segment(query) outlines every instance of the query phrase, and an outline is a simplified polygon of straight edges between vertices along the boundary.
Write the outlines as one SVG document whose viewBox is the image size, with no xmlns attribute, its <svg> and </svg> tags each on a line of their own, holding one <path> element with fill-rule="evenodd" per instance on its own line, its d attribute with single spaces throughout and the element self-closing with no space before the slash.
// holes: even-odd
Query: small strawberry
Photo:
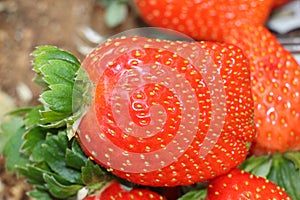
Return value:
<svg viewBox="0 0 300 200">
<path fill-rule="evenodd" d="M 262 199 L 265 200 L 274 200 L 272 199 L 281 200 L 292 200 L 286 192 L 281 188 L 272 182 L 266 179 L 238 169 L 234 169 L 227 174 L 220 176 L 210 181 L 208 187 L 208 194 L 206 200 L 243 200 L 241 199 L 250 200 Z"/>
<path fill-rule="evenodd" d="M 92 195 L 84 198 L 84 200 L 166 200 L 165 198 L 157 193 L 147 189 L 133 188 L 135 189 L 128 189 L 122 186 L 119 182 L 115 181 L 113 181 L 101 191 L 101 193 L 96 195 Z"/>
<path fill-rule="evenodd" d="M 237 31 L 233 31 L 227 38 L 227 42 L 238 45 L 248 57 L 251 67 L 252 94 L 254 99 L 255 117 L 257 131 L 257 135 L 252 149 L 255 154 L 262 154 L 276 152 L 285 152 L 291 150 L 300 150 L 300 130 L 298 126 L 300 119 L 300 71 L 298 63 L 288 51 L 284 49 L 273 34 L 263 27 L 245 26 Z"/>
<path fill-rule="evenodd" d="M 204 0 L 170 0 L 134 0 L 141 17 L 149 24 L 156 27 L 160 27 L 172 29 L 188 35 L 198 40 L 202 40 L 223 41 L 225 36 L 229 34 L 230 30 L 236 29 L 245 24 L 253 25 L 255 26 L 262 25 L 266 22 L 272 7 L 273 0 L 212 0 L 208 1 Z"/>
<path fill-rule="evenodd" d="M 80 124 L 77 136 L 86 154 L 96 162 L 118 176 L 138 184 L 154 186 L 165 186 L 188 185 L 196 182 L 203 181 L 227 172 L 232 168 L 240 164 L 245 158 L 248 152 L 248 143 L 252 141 L 255 133 L 253 121 L 252 102 L 248 64 L 241 50 L 235 46 L 226 44 L 206 42 L 194 43 L 137 37 L 123 37 L 110 40 L 99 46 L 88 55 L 82 64 L 95 88 L 91 104 Z M 225 93 L 220 93 L 223 87 Z"/>
</svg>

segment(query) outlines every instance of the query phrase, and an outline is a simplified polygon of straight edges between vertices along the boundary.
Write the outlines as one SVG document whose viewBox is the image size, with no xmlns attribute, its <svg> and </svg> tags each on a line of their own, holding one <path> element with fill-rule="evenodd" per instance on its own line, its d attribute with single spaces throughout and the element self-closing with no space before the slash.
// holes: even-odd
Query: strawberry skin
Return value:
<svg viewBox="0 0 300 200">
<path fill-rule="evenodd" d="M 203 0 L 156 0 L 152 1 L 146 0 L 135 0 L 136 6 L 143 20 L 152 26 L 172 29 L 183 33 L 198 40 L 220 41 L 224 41 L 224 36 L 228 35 L 231 29 L 238 29 L 241 25 L 246 24 L 257 26 L 265 23 L 271 10 L 273 4 L 273 0 L 209 0 L 211 1 Z"/>
<path fill-rule="evenodd" d="M 153 186 L 166 186 L 187 185 L 206 180 L 227 172 L 232 168 L 238 166 L 245 158 L 248 152 L 248 143 L 254 139 L 255 129 L 253 121 L 253 101 L 251 91 L 248 63 L 241 50 L 235 46 L 226 44 L 206 42 L 195 43 L 177 42 L 139 37 L 124 37 L 108 41 L 98 47 L 87 56 L 82 65 L 89 75 L 91 81 L 95 86 L 93 100 L 89 109 L 80 124 L 77 136 L 85 153 L 97 163 L 106 168 L 114 174 L 135 183 Z M 221 85 L 224 89 L 224 94 L 216 100 L 224 102 L 224 118 L 209 130 L 209 126 L 212 121 L 212 98 L 207 83 L 199 71 L 193 64 L 194 60 L 202 62 L 201 66 L 209 64 L 208 69 L 220 74 Z M 166 155 L 172 155 L 171 162 L 167 163 Z M 139 85 L 133 89 L 125 88 L 130 85 Z M 214 92 L 215 97 L 221 88 L 219 86 Z M 153 81 L 147 82 L 149 77 L 154 77 Z M 197 105 L 188 104 L 193 100 Z M 127 126 L 121 124 L 129 121 Z M 125 94 L 127 90 L 131 90 L 129 94 Z M 171 144 L 181 144 L 174 147 Z M 208 152 L 203 153 L 206 147 Z M 198 107 L 199 111 L 193 112 Z M 141 79 L 143 84 L 138 83 Z M 164 75 L 162 79 L 158 77 Z"/>
<path fill-rule="evenodd" d="M 245 26 L 238 31 L 234 31 L 227 37 L 227 41 L 237 45 L 241 48 L 248 57 L 251 67 L 252 92 L 254 101 L 255 118 L 257 133 L 252 150 L 256 155 L 277 152 L 283 152 L 291 150 L 300 150 L 300 130 L 298 124 L 300 120 L 300 70 L 297 62 L 290 53 L 282 47 L 273 34 L 263 27 L 259 27 Z"/>
<path fill-rule="evenodd" d="M 210 181 L 208 187 L 208 195 L 206 200 L 242 200 L 242 199 L 249 200 L 254 200 L 258 199 L 267 200 L 274 200 L 272 199 L 281 200 L 292 200 L 286 192 L 281 188 L 272 182 L 266 179 L 249 173 L 238 169 L 234 169 L 227 174 L 220 176 Z"/>
<path fill-rule="evenodd" d="M 274 0 L 273 5 L 273 9 L 277 9 L 287 4 L 293 0 Z"/>
<path fill-rule="evenodd" d="M 157 193 L 154 192 L 146 189 L 142 189 L 136 188 L 128 190 L 123 187 L 122 187 L 120 183 L 116 181 L 114 181 L 110 183 L 109 184 L 100 194 L 88 196 L 89 197 L 84 198 L 84 200 L 167 200 L 162 196 Z"/>
</svg>

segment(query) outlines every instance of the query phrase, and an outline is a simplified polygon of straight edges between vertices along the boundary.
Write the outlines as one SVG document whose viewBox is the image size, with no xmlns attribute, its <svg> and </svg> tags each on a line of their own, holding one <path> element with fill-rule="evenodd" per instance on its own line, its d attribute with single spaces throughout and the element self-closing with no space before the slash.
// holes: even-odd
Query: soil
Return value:
<svg viewBox="0 0 300 200">
<path fill-rule="evenodd" d="M 103 21 L 103 8 L 93 0 L 0 0 L 0 106 L 0 124 L 3 119 L 4 113 L 18 106 L 24 106 L 36 104 L 41 89 L 32 82 L 34 75 L 32 68 L 30 53 L 39 45 L 54 45 L 70 52 L 82 61 L 84 55 L 77 51 L 76 38 L 76 34 L 81 26 L 90 26 L 106 37 L 137 26 L 138 21 L 133 15 L 129 15 L 128 19 L 122 24 L 116 28 L 112 29 L 108 28 Z M 25 194 L 30 188 L 22 178 L 18 178 L 13 174 L 5 172 L 4 167 L 5 161 L 0 153 L 0 200 L 25 200 L 29 199 Z"/>
</svg>

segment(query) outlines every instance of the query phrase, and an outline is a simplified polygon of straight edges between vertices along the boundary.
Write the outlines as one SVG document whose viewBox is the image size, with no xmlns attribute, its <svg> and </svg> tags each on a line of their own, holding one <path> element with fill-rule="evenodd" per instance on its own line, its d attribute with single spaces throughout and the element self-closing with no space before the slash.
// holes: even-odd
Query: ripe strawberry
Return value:
<svg viewBox="0 0 300 200">
<path fill-rule="evenodd" d="M 273 5 L 273 9 L 275 9 L 279 8 L 292 1 L 293 0 L 274 0 Z"/>
<path fill-rule="evenodd" d="M 248 64 L 241 50 L 233 45 L 205 42 L 195 43 L 170 41 L 137 37 L 123 37 L 108 41 L 98 47 L 87 56 L 82 65 L 87 72 L 95 88 L 91 106 L 83 118 L 79 127 L 78 138 L 86 154 L 113 173 L 118 176 L 138 184 L 154 186 L 165 186 L 186 185 L 205 180 L 227 172 L 232 168 L 240 164 L 246 157 L 248 150 L 248 143 L 252 141 L 255 133 L 253 120 L 252 101 Z M 220 93 L 223 87 L 225 93 Z M 223 102 L 224 107 L 220 106 Z"/>
<path fill-rule="evenodd" d="M 119 182 L 115 181 L 113 181 L 99 194 L 86 197 L 84 200 L 166 200 L 164 197 L 150 190 L 144 189 L 135 188 L 133 189 L 125 189 Z"/>
<path fill-rule="evenodd" d="M 136 6 L 142 18 L 149 24 L 153 26 L 172 29 L 188 35 L 198 40 L 223 41 L 225 36 L 229 34 L 230 30 L 237 29 L 244 24 L 255 25 L 253 26 L 263 25 L 267 20 L 273 4 L 273 0 L 212 0 L 208 1 L 204 0 L 170 0 L 135 0 Z"/>
<path fill-rule="evenodd" d="M 241 48 L 248 57 L 251 67 L 251 71 L 252 91 L 254 100 L 255 112 L 255 119 L 257 131 L 257 136 L 252 149 L 255 154 L 262 154 L 276 152 L 283 152 L 291 150 L 300 150 L 300 130 L 298 126 L 300 119 L 300 71 L 298 63 L 289 52 L 282 47 L 273 34 L 270 33 L 266 28 L 262 27 L 245 26 L 238 31 L 234 31 L 227 37 L 227 41 L 237 45 Z"/>
<path fill-rule="evenodd" d="M 238 169 L 234 169 L 227 174 L 220 176 L 210 181 L 208 187 L 208 195 L 206 200 L 221 200 L 230 199 L 234 200 L 241 199 L 254 200 L 258 199 L 269 200 L 277 199 L 278 200 L 292 200 L 286 192 L 281 188 L 272 182 L 266 179 L 249 173 Z"/>
</svg>

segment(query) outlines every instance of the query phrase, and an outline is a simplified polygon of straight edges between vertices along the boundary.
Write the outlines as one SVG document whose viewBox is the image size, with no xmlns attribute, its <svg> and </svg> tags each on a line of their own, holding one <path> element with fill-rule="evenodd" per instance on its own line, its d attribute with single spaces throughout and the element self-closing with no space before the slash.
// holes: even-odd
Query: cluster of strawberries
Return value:
<svg viewBox="0 0 300 200">
<path fill-rule="evenodd" d="M 28 194 L 38 199 L 131 200 L 202 200 L 276 199 L 281 200 L 300 199 L 300 130 L 297 126 L 300 118 L 300 66 L 290 53 L 284 49 L 273 34 L 264 25 L 272 10 L 290 1 L 280 0 L 134 0 L 135 5 L 140 15 L 149 25 L 160 27 L 163 31 L 188 35 L 184 40 L 158 39 L 149 27 L 145 28 L 147 35 L 119 35 L 105 41 L 87 55 L 82 63 L 72 54 L 52 46 L 42 46 L 33 52 L 33 69 L 37 74 L 34 81 L 43 88 L 39 106 L 19 109 L 10 113 L 25 116 L 18 125 L 13 121 L 10 125 L 17 129 L 6 145 L 3 155 L 7 157 L 7 166 L 25 176 L 34 189 Z"/>
<path fill-rule="evenodd" d="M 178 193 L 175 186 L 186 186 L 201 182 L 208 183 L 206 200 L 243 199 L 292 199 L 283 189 L 267 179 L 254 175 L 237 168 L 250 156 L 270 155 L 289 152 L 297 152 L 300 148 L 300 129 L 297 128 L 300 115 L 300 72 L 299 65 L 290 53 L 282 47 L 275 37 L 264 25 L 273 8 L 281 6 L 289 1 L 259 0 L 214 0 L 206 1 L 184 0 L 135 0 L 136 7 L 143 19 L 152 26 L 174 29 L 202 42 L 193 43 L 151 39 L 137 36 L 120 38 L 108 41 L 97 48 L 88 55 L 82 64 L 95 84 L 94 110 L 90 110 L 82 120 L 77 136 L 82 147 L 87 155 L 117 176 L 137 184 L 147 186 L 173 188 L 173 196 Z M 171 164 L 154 170 L 147 168 L 151 159 L 143 158 L 145 162 L 144 171 L 140 172 L 126 170 L 136 160 L 130 160 L 130 156 L 123 161 L 109 146 L 105 152 L 95 141 L 103 140 L 104 135 L 125 151 L 146 154 L 165 147 L 174 139 L 178 143 L 187 138 L 183 135 L 179 140 L 176 136 L 183 120 L 190 120 L 182 114 L 185 109 L 181 104 L 189 97 L 174 95 L 174 91 L 161 84 L 151 84 L 147 82 L 146 86 L 135 88 L 130 97 L 129 110 L 123 109 L 121 103 L 111 97 L 115 95 L 115 89 L 123 75 L 129 73 L 132 79 L 127 82 L 132 83 L 141 77 L 137 71 L 130 71 L 139 67 L 153 65 L 152 67 L 168 66 L 183 76 L 194 92 L 200 115 L 198 117 L 197 131 L 183 154 L 176 157 Z M 204 156 L 200 155 L 201 146 L 205 141 L 205 135 L 209 130 L 209 126 L 213 117 L 212 92 L 207 89 L 208 83 L 193 65 L 199 57 L 192 56 L 196 45 L 202 52 L 207 52 L 212 59 L 213 66 L 220 74 L 224 88 L 226 113 L 222 129 L 214 144 Z M 161 105 L 166 113 L 161 120 L 165 124 L 157 130 L 157 134 L 144 138 L 133 137 L 131 130 L 126 132 L 118 126 L 115 117 L 118 112 L 125 116 L 128 112 L 133 122 L 143 127 L 150 126 L 153 116 L 160 118 L 151 111 L 150 106 Z M 97 199 L 172 199 L 168 193 L 159 194 L 145 189 L 128 190 L 115 181 L 104 189 L 102 193 L 85 198 L 86 200 Z M 157 74 L 166 73 L 166 81 L 173 78 L 166 71 L 159 69 Z M 123 167 L 113 167 L 114 155 Z M 131 50 L 130 48 L 139 43 L 144 44 L 142 48 Z M 127 51 L 116 58 L 115 56 L 119 53 L 113 51 Z M 111 52 L 111 57 L 107 56 L 103 59 L 107 51 Z M 98 124 L 99 128 L 89 128 L 94 124 Z M 181 56 L 183 50 L 188 59 Z M 99 155 L 106 155 L 105 159 Z"/>
</svg>

